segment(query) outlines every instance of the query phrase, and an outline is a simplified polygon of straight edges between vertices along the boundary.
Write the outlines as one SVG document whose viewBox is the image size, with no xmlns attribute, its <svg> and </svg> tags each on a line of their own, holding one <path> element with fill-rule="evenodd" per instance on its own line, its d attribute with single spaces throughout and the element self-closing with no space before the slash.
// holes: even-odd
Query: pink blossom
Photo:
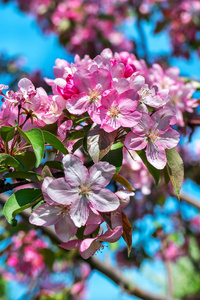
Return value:
<svg viewBox="0 0 200 300">
<path fill-rule="evenodd" d="M 60 244 L 60 248 L 61 247 L 67 250 L 70 250 L 78 248 L 81 255 L 84 259 L 87 259 L 95 254 L 96 251 L 103 248 L 103 246 L 101 242 L 107 242 L 105 241 L 112 243 L 117 241 L 122 236 L 123 232 L 123 230 L 121 226 L 117 226 L 119 227 L 114 228 L 112 232 L 109 228 L 104 234 L 98 234 L 95 238 L 87 238 L 83 240 L 77 239 L 70 241 L 69 242 Z"/>
<path fill-rule="evenodd" d="M 133 127 L 139 122 L 141 118 L 141 114 L 138 112 L 136 110 L 138 103 L 138 94 L 134 90 L 130 90 L 119 95 L 118 95 L 117 91 L 113 90 L 106 95 L 102 97 L 102 105 L 99 110 L 100 112 L 101 124 L 101 128 L 108 132 L 111 132 L 117 129 L 121 126 L 126 127 Z"/>
<path fill-rule="evenodd" d="M 119 205 L 119 200 L 112 192 L 105 188 L 109 183 L 115 172 L 115 167 L 105 162 L 100 162 L 92 166 L 89 172 L 85 166 L 84 168 L 82 161 L 78 158 L 72 155 L 68 154 L 63 159 L 65 178 L 56 179 L 51 181 L 47 187 L 45 192 L 48 196 L 47 201 L 51 200 L 59 204 L 70 207 L 69 214 L 71 218 L 77 227 L 80 227 L 85 225 L 87 221 L 91 207 L 100 212 L 106 212 L 115 210 Z"/>
<path fill-rule="evenodd" d="M 111 75 L 107 70 L 103 69 L 99 69 L 93 73 L 86 70 L 81 69 L 75 73 L 73 78 L 75 87 L 78 91 L 78 95 L 73 95 L 66 103 L 66 108 L 73 114 L 81 114 L 88 110 L 88 114 L 95 112 L 101 105 L 101 96 L 103 92 L 111 87 Z"/>
<path fill-rule="evenodd" d="M 70 206 L 69 205 L 65 205 L 59 204 L 58 203 L 54 201 L 48 196 L 47 191 L 49 185 L 53 180 L 52 178 L 48 177 L 47 176 L 44 180 L 42 188 L 43 193 L 44 197 L 47 202 L 41 205 L 34 210 L 31 215 L 29 219 L 30 223 L 31 223 L 38 226 L 46 226 L 55 225 L 55 229 L 56 233 L 61 240 L 66 242 L 76 234 L 77 228 L 69 215 Z"/>
<path fill-rule="evenodd" d="M 165 149 L 170 149 L 174 147 L 178 144 L 179 140 L 179 133 L 169 126 L 176 123 L 176 118 L 173 110 L 167 108 L 163 108 L 154 113 L 151 117 L 147 114 L 143 112 L 141 120 L 138 125 L 132 128 L 132 132 L 129 132 L 125 140 L 125 146 L 129 149 L 136 150 L 140 150 L 146 148 L 146 153 L 147 159 L 155 168 L 159 169 L 163 169 L 165 166 L 167 161 L 166 158 Z"/>
</svg>

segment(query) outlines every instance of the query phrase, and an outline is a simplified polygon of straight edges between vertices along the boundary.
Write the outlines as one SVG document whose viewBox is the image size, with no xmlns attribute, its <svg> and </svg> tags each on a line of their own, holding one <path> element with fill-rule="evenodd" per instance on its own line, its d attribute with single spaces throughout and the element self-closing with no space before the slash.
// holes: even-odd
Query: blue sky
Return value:
<svg viewBox="0 0 200 300">
<path fill-rule="evenodd" d="M 0 4 L 0 11 L 1 15 L 0 22 L 1 34 L 0 53 L 4 51 L 10 55 L 19 55 L 25 57 L 27 70 L 31 70 L 42 69 L 44 76 L 53 78 L 53 66 L 56 58 L 62 58 L 73 62 L 73 56 L 66 53 L 66 52 L 63 48 L 59 46 L 56 36 L 52 34 L 46 36 L 42 34 L 35 21 L 31 16 L 28 17 L 23 14 L 11 3 L 7 5 Z M 120 289 L 109 280 L 97 272 L 93 272 L 88 282 L 88 294 L 85 300 L 111 300 L 126 300 L 135 299 L 132 297 L 122 293 Z M 156 36 L 152 34 L 153 24 L 144 23 L 144 29 L 148 37 L 148 48 L 151 54 L 156 54 L 161 52 L 166 53 L 170 53 L 170 43 L 167 35 L 161 34 Z M 178 66 L 181 70 L 181 74 L 185 76 L 190 76 L 191 73 L 194 78 L 200 78 L 200 68 L 198 63 L 196 63 L 198 58 L 193 54 L 191 60 L 187 61 L 183 59 L 172 59 L 170 63 L 174 66 Z M 128 23 L 123 29 L 127 32 L 131 32 L 131 37 L 137 37 L 137 32 L 133 28 L 133 24 Z M 138 274 L 134 274 L 134 278 L 140 281 L 142 277 L 138 277 Z M 148 288 L 148 284 L 143 281 L 146 287 Z M 101 257 L 105 257 L 106 252 Z M 13 300 L 19 298 L 11 298 Z"/>
</svg>

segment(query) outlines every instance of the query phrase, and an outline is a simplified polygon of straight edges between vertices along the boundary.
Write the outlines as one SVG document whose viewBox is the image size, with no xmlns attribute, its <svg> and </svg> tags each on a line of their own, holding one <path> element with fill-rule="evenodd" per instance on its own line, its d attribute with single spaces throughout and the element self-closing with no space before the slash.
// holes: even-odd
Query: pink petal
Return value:
<svg viewBox="0 0 200 300">
<path fill-rule="evenodd" d="M 83 234 L 86 236 L 91 234 L 98 228 L 99 224 L 93 224 L 89 225 L 86 225 L 85 229 Z"/>
<path fill-rule="evenodd" d="M 136 111 L 132 112 L 129 112 L 129 114 L 122 114 L 123 112 L 119 115 L 119 121 L 121 124 L 121 126 L 126 127 L 132 127 L 136 126 L 139 122 L 141 118 L 141 113 L 140 113 Z"/>
<path fill-rule="evenodd" d="M 176 115 L 175 111 L 171 108 L 168 107 L 160 109 L 154 113 L 151 117 L 152 121 L 152 131 L 159 131 L 164 133 L 164 132 L 168 130 L 170 125 L 174 125 L 177 122 Z"/>
<path fill-rule="evenodd" d="M 119 226 L 123 227 L 123 225 L 122 212 L 118 210 L 111 213 L 111 220 L 112 228 L 115 228 Z"/>
<path fill-rule="evenodd" d="M 98 162 L 91 167 L 89 171 L 89 177 L 88 182 L 89 186 L 93 189 L 100 189 L 106 187 L 110 182 L 112 178 L 116 171 L 116 168 L 108 163 L 109 162 Z"/>
<path fill-rule="evenodd" d="M 119 207 L 119 200 L 117 196 L 109 190 L 107 189 L 102 189 L 98 191 L 97 190 L 93 190 L 89 195 L 89 200 L 93 207 L 98 211 L 103 212 L 107 212 L 115 210 Z"/>
<path fill-rule="evenodd" d="M 54 179 L 50 177 L 45 177 L 42 185 L 42 191 L 44 198 L 47 202 L 49 205 L 55 205 L 55 202 L 48 196 L 47 192 L 47 188 L 49 185 Z"/>
<path fill-rule="evenodd" d="M 66 243 L 63 243 L 59 245 L 61 247 L 67 250 L 71 250 L 79 248 L 80 244 L 82 241 L 83 240 L 77 239 L 73 240 L 72 240 Z"/>
<path fill-rule="evenodd" d="M 112 85 L 113 85 L 113 89 L 116 89 L 119 94 L 123 93 L 128 90 L 130 89 L 130 85 L 128 80 L 124 78 L 119 78 L 119 80 L 118 81 L 114 81 Z"/>
<path fill-rule="evenodd" d="M 119 63 L 115 65 L 114 65 L 112 69 L 112 76 L 113 78 L 117 78 L 117 79 L 122 77 L 124 76 L 125 68 L 125 67 L 123 63 Z"/>
<path fill-rule="evenodd" d="M 105 69 L 99 68 L 98 70 L 93 73 L 92 72 L 93 79 L 94 77 L 94 82 L 92 84 L 93 88 L 98 87 L 101 89 L 98 91 L 103 92 L 105 90 L 109 89 L 111 86 L 111 78 L 112 80 L 110 73 Z"/>
<path fill-rule="evenodd" d="M 146 139 L 144 135 L 139 136 L 132 132 L 129 132 L 126 137 L 125 140 L 124 144 L 128 149 L 139 150 L 144 149 L 146 147 L 147 143 Z"/>
<path fill-rule="evenodd" d="M 67 242 L 76 234 L 77 230 L 77 228 L 71 219 L 69 215 L 62 215 L 62 217 L 55 225 L 55 229 L 56 233 L 61 240 L 65 242 Z"/>
<path fill-rule="evenodd" d="M 92 73 L 91 73 L 87 70 L 83 69 L 79 69 L 78 71 L 74 73 L 73 79 L 75 87 L 76 87 L 79 92 L 88 94 L 90 89 L 91 89 L 92 85 L 93 78 Z"/>
<path fill-rule="evenodd" d="M 132 128 L 132 131 L 137 134 L 139 135 L 143 134 L 147 134 L 152 126 L 152 121 L 150 116 L 146 113 L 141 113 L 142 115 L 140 120 L 138 124 Z"/>
<path fill-rule="evenodd" d="M 100 242 L 96 241 L 97 237 L 95 238 L 91 238 L 83 240 L 80 245 L 80 248 L 79 248 L 81 256 L 85 259 L 87 259 L 95 254 L 95 252 L 101 248 L 102 246 L 102 244 Z"/>
<path fill-rule="evenodd" d="M 76 187 L 86 182 L 87 176 L 88 176 L 88 172 L 87 168 L 83 166 L 83 162 L 80 159 L 73 155 L 69 154 L 63 158 L 63 164 L 65 176 L 66 181 L 71 185 L 71 186 Z"/>
<path fill-rule="evenodd" d="M 133 111 L 137 108 L 139 96 L 137 92 L 135 90 L 131 89 L 123 93 L 119 96 L 119 102 L 120 110 L 121 112 L 123 108 L 123 113 L 126 113 L 127 110 L 127 114 L 129 111 Z M 124 106 L 124 101 L 126 101 L 126 103 Z"/>
<path fill-rule="evenodd" d="M 76 95 L 74 95 L 70 98 L 72 99 L 67 100 L 66 103 L 66 107 L 69 111 L 70 113 L 75 114 L 81 114 L 87 111 L 87 110 L 90 105 L 90 98 L 87 94 L 83 93 L 80 94 Z"/>
<path fill-rule="evenodd" d="M 67 182 L 62 178 L 61 178 L 53 180 L 48 186 L 47 191 L 48 196 L 55 202 L 60 204 L 67 205 L 71 204 L 71 202 L 77 199 L 79 192 L 79 191 L 78 187 L 74 187 L 70 186 L 68 182 Z"/>
<path fill-rule="evenodd" d="M 165 132 L 164 134 L 160 135 L 159 144 L 160 142 L 165 149 L 167 148 L 168 149 L 174 148 L 177 145 L 179 141 L 180 135 L 177 131 L 170 128 L 170 129 Z"/>
<path fill-rule="evenodd" d="M 121 237 L 123 233 L 123 229 L 122 226 L 119 226 L 115 228 L 114 227 L 113 231 L 109 230 L 106 231 L 106 233 L 100 236 L 99 236 L 98 240 L 110 242 L 112 243 L 117 241 Z"/>
<path fill-rule="evenodd" d="M 18 86 L 21 90 L 21 91 L 26 92 L 26 93 L 30 91 L 35 90 L 35 88 L 31 81 L 30 80 L 26 78 L 23 78 L 19 81 Z"/>
<path fill-rule="evenodd" d="M 133 89 L 137 91 L 139 91 L 141 88 L 145 83 L 145 78 L 143 76 L 139 75 L 138 76 L 132 75 L 131 79 L 130 88 Z"/>
<path fill-rule="evenodd" d="M 120 200 L 123 200 L 121 201 L 120 202 L 120 208 L 121 210 L 128 205 L 129 201 L 130 201 L 130 197 L 135 195 L 135 193 L 133 192 L 131 192 L 127 190 L 123 187 L 121 188 L 115 193 Z"/>
<path fill-rule="evenodd" d="M 29 219 L 29 222 L 32 224 L 39 226 L 48 226 L 53 225 L 58 222 L 61 217 L 60 213 L 62 209 L 58 206 L 55 206 L 49 205 L 45 203 L 36 208 L 32 213 Z"/>
<path fill-rule="evenodd" d="M 152 143 L 150 140 L 149 143 L 147 145 L 146 153 L 147 159 L 149 162 L 151 164 L 156 168 L 160 170 L 164 168 L 167 162 L 165 151 L 165 150 L 161 144 L 157 142 Z"/>
<path fill-rule="evenodd" d="M 73 202 L 71 206 L 70 213 L 71 218 L 74 222 L 77 227 L 80 227 L 85 225 L 87 221 L 89 214 L 89 203 L 87 199 L 83 196 L 84 195 L 80 196 Z"/>
</svg>

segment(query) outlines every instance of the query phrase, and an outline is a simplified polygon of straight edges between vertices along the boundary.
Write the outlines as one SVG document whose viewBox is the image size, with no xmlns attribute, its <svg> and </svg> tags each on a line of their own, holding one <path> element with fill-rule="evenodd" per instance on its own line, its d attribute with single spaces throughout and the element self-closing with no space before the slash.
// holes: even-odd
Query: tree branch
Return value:
<svg viewBox="0 0 200 300">
<path fill-rule="evenodd" d="M 180 200 L 187 203 L 188 204 L 189 204 L 193 206 L 199 210 L 200 210 L 200 202 L 196 199 L 195 201 L 195 199 L 190 197 L 190 196 L 185 193 L 181 193 L 180 196 Z M 177 195 L 174 193 L 173 193 L 170 195 L 177 198 Z"/>
<path fill-rule="evenodd" d="M 114 268 L 110 265 L 97 259 L 96 257 L 92 257 L 86 260 L 86 262 L 90 265 L 91 269 L 94 269 L 100 272 L 106 276 L 120 287 L 121 287 L 123 291 L 129 294 L 140 298 L 144 300 L 168 300 L 168 298 L 164 296 L 153 294 L 140 288 L 134 286 L 134 284 L 130 280 L 123 276 L 123 275 L 118 269 Z M 61 242 L 55 233 L 52 227 L 47 227 L 43 226 L 39 228 L 41 229 L 41 231 L 51 239 L 53 243 L 60 244 Z M 21 217 L 22 216 L 27 222 L 30 216 L 30 209 L 28 209 L 20 213 Z M 1 195 L 0 198 L 0 204 L 4 205 L 7 199 L 6 195 Z M 79 255 L 78 258 L 80 260 L 85 261 L 83 258 Z"/>
</svg>

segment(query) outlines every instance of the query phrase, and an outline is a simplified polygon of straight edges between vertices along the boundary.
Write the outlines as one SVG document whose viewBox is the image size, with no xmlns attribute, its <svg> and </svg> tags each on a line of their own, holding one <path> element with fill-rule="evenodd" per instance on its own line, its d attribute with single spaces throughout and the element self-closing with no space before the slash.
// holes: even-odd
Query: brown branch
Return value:
<svg viewBox="0 0 200 300">
<path fill-rule="evenodd" d="M 109 264 L 99 260 L 95 257 L 92 257 L 87 260 L 87 263 L 90 265 L 91 269 L 95 269 L 103 274 L 115 283 L 120 287 L 121 287 L 123 291 L 129 294 L 140 298 L 144 300 L 169 300 L 169 298 L 164 296 L 153 294 L 138 287 L 135 287 L 134 284 L 130 280 L 123 276 L 123 275 L 118 269 L 114 268 L 110 265 Z M 57 244 L 60 244 L 61 242 L 55 233 L 52 227 L 48 227 L 42 226 L 41 228 L 40 226 L 41 231 L 51 239 L 51 241 Z M 30 216 L 30 209 L 28 209 L 20 213 L 20 215 L 21 215 L 27 222 Z M 6 195 L 1 195 L 0 198 L 0 204 L 4 205 L 7 199 Z M 85 261 L 79 254 L 78 259 Z"/>
<path fill-rule="evenodd" d="M 180 200 L 189 204 L 200 210 L 200 201 L 199 203 L 198 199 L 192 198 L 187 194 L 183 192 L 180 194 Z M 175 193 L 172 194 L 173 197 L 177 197 Z"/>
<path fill-rule="evenodd" d="M 34 182 L 27 180 L 23 180 L 21 181 L 20 181 L 16 183 L 12 183 L 12 184 L 8 182 L 9 183 L 3 184 L 1 184 L 0 190 L 0 194 L 4 193 L 8 191 L 12 190 L 17 187 L 21 187 L 20 186 L 32 183 Z"/>
</svg>

